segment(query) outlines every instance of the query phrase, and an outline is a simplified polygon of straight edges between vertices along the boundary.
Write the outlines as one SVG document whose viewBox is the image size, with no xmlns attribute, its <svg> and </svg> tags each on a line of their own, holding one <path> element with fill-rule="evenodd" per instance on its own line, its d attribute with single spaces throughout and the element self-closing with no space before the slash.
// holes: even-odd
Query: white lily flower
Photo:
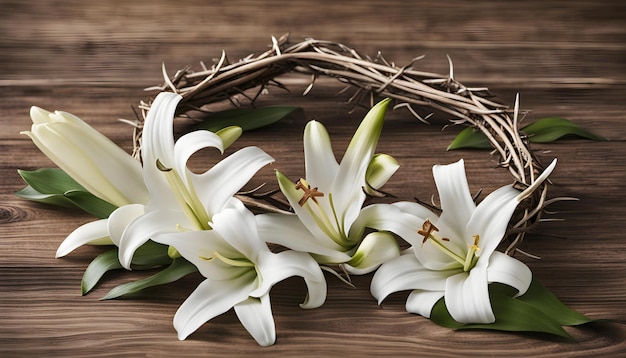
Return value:
<svg viewBox="0 0 626 358">
<path fill-rule="evenodd" d="M 76 116 L 66 112 L 58 111 L 52 113 L 33 105 L 30 111 L 31 119 L 33 123 L 31 130 L 22 132 L 30 137 L 36 146 L 52 161 L 91 193 L 100 198 L 118 207 L 132 203 L 148 202 L 148 192 L 143 181 L 141 164 L 112 141 Z"/>
<path fill-rule="evenodd" d="M 529 268 L 520 261 L 495 250 L 503 238 L 508 224 L 519 202 L 530 195 L 552 172 L 556 164 L 556 160 L 540 175 L 532 185 L 521 193 L 510 184 L 491 193 L 477 207 L 473 201 L 466 178 L 463 160 L 453 164 L 433 166 L 433 172 L 440 199 L 442 214 L 438 216 L 419 204 L 406 202 L 375 205 L 365 209 L 363 220 L 370 216 L 376 219 L 368 221 L 372 228 L 389 230 L 399 235 L 413 246 L 402 255 L 383 264 L 373 277 L 371 284 L 372 295 L 381 302 L 391 293 L 406 290 L 412 290 L 406 302 L 406 310 L 429 318 L 434 304 L 443 297 L 450 315 L 459 323 L 493 323 L 495 319 L 489 297 L 488 284 L 494 282 L 506 284 L 516 289 L 519 296 L 525 293 L 531 282 L 532 274 Z"/>
<path fill-rule="evenodd" d="M 147 203 L 149 197 L 148 190 L 143 180 L 141 163 L 134 158 L 102 134 L 76 116 L 66 112 L 58 111 L 52 112 L 33 106 L 30 111 L 31 119 L 33 123 L 31 131 L 22 132 L 30 137 L 39 149 L 60 168 L 94 195 L 114 205 L 123 208 Z M 111 214 L 111 218 L 99 220 L 85 224 L 74 230 L 61 244 L 57 250 L 56 257 L 62 257 L 84 244 L 103 245 L 115 244 L 109 236 L 109 225 L 121 226 L 121 222 L 116 223 Z M 128 222 L 128 215 L 115 215 L 121 221 Z M 129 213 L 128 209 L 123 209 L 122 212 Z"/>
<path fill-rule="evenodd" d="M 112 239 L 119 242 L 119 259 L 121 264 L 129 270 L 134 251 L 153 236 L 159 233 L 189 230 L 209 230 L 213 215 L 239 201 L 233 195 L 242 188 L 260 168 L 272 162 L 274 159 L 257 147 L 249 147 L 241 149 L 222 160 L 204 173 L 197 174 L 188 169 L 187 162 L 192 155 L 201 149 L 209 147 L 215 148 L 223 153 L 224 147 L 223 141 L 218 134 L 203 130 L 188 133 L 174 142 L 173 121 L 176 107 L 182 96 L 164 91 L 156 97 L 146 118 L 142 141 L 143 175 L 150 194 L 150 199 L 142 213 L 127 225 L 108 229 L 113 232 L 121 233 L 121 237 L 112 234 Z M 225 134 L 229 143 L 233 138 L 232 130 Z"/>
<path fill-rule="evenodd" d="M 154 241 L 175 247 L 184 258 L 196 265 L 202 275 L 206 278 L 179 308 L 174 318 L 174 325 L 179 339 L 183 340 L 207 321 L 233 308 L 242 324 L 259 344 L 265 346 L 274 344 L 276 337 L 275 326 L 271 310 L 269 292 L 273 285 L 289 277 L 298 276 L 303 277 L 308 288 L 308 294 L 304 302 L 300 306 L 307 309 L 321 306 L 325 302 L 327 288 L 324 276 L 317 262 L 308 253 L 293 251 L 271 252 L 264 241 L 259 237 L 254 215 L 238 201 L 233 206 L 214 216 L 211 224 L 212 230 L 194 231 L 160 234 L 153 237 Z"/>
<path fill-rule="evenodd" d="M 292 249 L 311 253 L 322 264 L 338 264 L 347 263 L 347 269 L 354 264 L 359 272 L 371 271 L 381 263 L 363 259 L 366 250 L 377 253 L 376 257 L 382 260 L 399 254 L 397 243 L 384 235 L 376 235 L 367 239 L 368 245 L 364 246 L 356 259 L 350 263 L 363 240 L 362 230 L 353 228 L 353 224 L 359 215 L 366 197 L 364 189 L 368 187 L 366 180 L 368 168 L 374 155 L 374 151 L 380 135 L 389 99 L 380 102 L 372 108 L 363 120 L 350 143 L 340 164 L 336 161 L 328 133 L 321 123 L 312 121 L 307 124 L 304 134 L 304 147 L 306 178 L 294 183 L 278 170 L 276 174 L 280 188 L 295 211 L 295 215 L 267 214 L 259 215 L 257 219 L 261 236 L 265 241 L 282 245 Z M 376 186 L 382 185 L 388 177 L 390 165 L 377 161 L 381 170 L 372 169 L 370 175 L 377 179 Z M 360 235 L 351 235 L 352 231 L 358 232 Z"/>
</svg>

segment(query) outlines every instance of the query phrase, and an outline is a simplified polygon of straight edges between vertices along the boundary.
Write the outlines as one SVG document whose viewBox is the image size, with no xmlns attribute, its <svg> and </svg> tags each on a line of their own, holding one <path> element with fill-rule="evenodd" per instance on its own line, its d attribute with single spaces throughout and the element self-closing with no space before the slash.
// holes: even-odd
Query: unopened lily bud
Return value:
<svg viewBox="0 0 626 358">
<path fill-rule="evenodd" d="M 60 168 L 94 195 L 116 206 L 120 206 L 132 203 L 145 203 L 148 199 L 148 193 L 143 180 L 141 164 L 112 141 L 76 116 L 66 112 L 56 111 L 52 113 L 38 107 L 32 106 L 30 113 L 33 124 L 31 130 L 21 133 L 30 137 L 39 149 Z"/>
<path fill-rule="evenodd" d="M 222 129 L 214 133 L 222 139 L 223 143 L 223 148 L 224 150 L 231 146 L 241 135 L 243 131 L 241 127 L 235 126 L 230 126 Z"/>
<path fill-rule="evenodd" d="M 365 189 L 366 193 L 373 195 L 375 190 L 379 189 L 387 182 L 400 166 L 396 159 L 389 155 L 385 154 L 375 154 L 372 158 L 367 168 L 366 175 L 366 180 L 367 186 Z"/>
</svg>

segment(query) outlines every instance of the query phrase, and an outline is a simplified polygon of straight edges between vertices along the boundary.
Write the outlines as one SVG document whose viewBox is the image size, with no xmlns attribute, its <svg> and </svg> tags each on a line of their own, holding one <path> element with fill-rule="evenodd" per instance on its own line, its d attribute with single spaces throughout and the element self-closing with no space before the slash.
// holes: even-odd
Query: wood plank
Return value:
<svg viewBox="0 0 626 358">
<path fill-rule="evenodd" d="M 626 247 L 622 241 L 626 227 L 626 183 L 624 179 L 626 127 L 623 99 L 626 94 L 624 3 L 611 1 L 536 1 L 509 3 L 494 1 L 423 1 L 418 4 L 402 1 L 349 3 L 325 0 L 314 5 L 300 0 L 286 5 L 274 0 L 255 3 L 237 0 L 212 2 L 157 0 L 148 4 L 110 0 L 94 4 L 73 0 L 23 2 L 0 0 L 4 20 L 0 24 L 0 151 L 0 317 L 0 354 L 4 357 L 47 356 L 237 356 L 254 354 L 261 356 L 454 356 L 619 356 L 626 353 Z M 209 322 L 185 341 L 178 341 L 171 320 L 177 308 L 202 279 L 194 274 L 164 289 L 154 289 L 128 300 L 98 301 L 111 287 L 148 273 L 122 272 L 107 275 L 102 284 L 84 298 L 79 293 L 83 269 L 102 248 L 85 247 L 60 260 L 53 257 L 58 245 L 71 230 L 93 218 L 74 210 L 58 210 L 22 200 L 12 194 L 24 186 L 16 171 L 52 165 L 21 132 L 30 127 L 29 106 L 64 110 L 80 116 L 129 151 L 131 147 L 130 128 L 116 119 L 134 117 L 131 106 L 150 95 L 141 89 L 161 82 L 160 67 L 164 61 L 170 71 L 216 57 L 223 48 L 235 59 L 265 49 L 270 37 L 289 31 L 296 37 L 310 36 L 342 42 L 371 54 L 380 49 L 387 58 L 401 64 L 420 54 L 428 55 L 420 64 L 426 71 L 447 72 L 446 53 L 453 57 L 457 79 L 467 84 L 486 85 L 505 103 L 511 104 L 517 92 L 521 94 L 523 108 L 532 109 L 525 122 L 548 116 L 564 116 L 611 140 L 607 142 L 571 140 L 533 146 L 545 161 L 558 157 L 551 196 L 575 196 L 581 201 L 557 203 L 552 207 L 564 221 L 544 223 L 524 241 L 523 248 L 542 260 L 520 257 L 556 295 L 573 308 L 592 317 L 615 321 L 567 330 L 579 343 L 528 334 L 505 334 L 487 331 L 453 332 L 404 311 L 405 293 L 393 294 L 379 307 L 369 293 L 370 275 L 354 277 L 356 288 L 349 288 L 330 276 L 327 304 L 316 310 L 300 310 L 304 289 L 303 281 L 291 278 L 275 286 L 271 294 L 278 335 L 277 345 L 260 349 L 230 312 Z M 404 110 L 390 111 L 378 150 L 394 155 L 403 166 L 384 189 L 404 200 L 429 199 L 436 190 L 429 170 L 433 163 L 450 163 L 464 156 L 472 192 L 484 187 L 486 193 L 512 181 L 506 172 L 494 167 L 494 158 L 484 151 L 444 151 L 460 128 L 440 129 L 448 118 L 434 118 L 431 125 L 420 124 Z M 260 103 L 300 105 L 304 111 L 278 124 L 245 134 L 233 149 L 257 144 L 276 158 L 276 164 L 262 170 L 249 186 L 267 182 L 273 187 L 275 167 L 295 178 L 303 174 L 301 130 L 309 119 L 318 119 L 328 127 L 337 156 L 341 156 L 365 110 L 342 103 L 349 95 L 336 95 L 341 86 L 324 80 L 306 97 L 299 96 L 307 84 L 306 79 L 290 79 L 291 93 L 273 90 Z M 194 158 L 191 165 L 201 167 L 216 160 L 216 153 L 204 152 Z M 178 135 L 188 127 L 187 121 L 176 124 Z"/>
<path fill-rule="evenodd" d="M 451 0 L 444 5 L 436 1 L 425 1 L 415 4 L 400 0 L 387 1 L 384 13 L 377 10 L 381 5 L 368 1 L 351 4 L 325 0 L 314 6 L 304 1 L 296 1 L 285 7 L 280 1 L 266 1 L 255 6 L 253 21 L 244 17 L 250 10 L 248 1 L 213 1 L 210 8 L 201 1 L 188 2 L 183 8 L 173 0 L 158 0 L 148 8 L 143 4 L 111 1 L 114 5 L 96 5 L 75 1 L 8 3 L 2 6 L 6 15 L 0 26 L 0 33 L 10 34 L 0 44 L 5 59 L 0 74 L 1 80 L 55 80 L 59 78 L 86 81 L 135 81 L 148 86 L 159 80 L 160 65 L 164 62 L 171 71 L 188 65 L 197 66 L 200 61 L 210 62 L 225 50 L 234 61 L 252 52 L 263 53 L 271 37 L 290 32 L 296 41 L 306 37 L 343 42 L 372 57 L 379 51 L 391 61 L 403 64 L 420 55 L 427 55 L 422 66 L 431 72 L 447 72 L 446 53 L 455 60 L 458 75 L 470 82 L 501 83 L 502 79 L 519 83 L 550 80 L 557 83 L 567 79 L 624 82 L 626 34 L 621 23 L 626 6 L 616 1 L 572 1 L 565 6 L 559 1 L 536 1 L 525 4 L 503 4 L 497 1 L 483 1 L 479 4 Z M 36 26 L 21 26 L 30 18 L 37 19 Z M 339 23 L 350 35 L 336 30 Z M 582 74 L 579 65 L 586 69 Z"/>
</svg>

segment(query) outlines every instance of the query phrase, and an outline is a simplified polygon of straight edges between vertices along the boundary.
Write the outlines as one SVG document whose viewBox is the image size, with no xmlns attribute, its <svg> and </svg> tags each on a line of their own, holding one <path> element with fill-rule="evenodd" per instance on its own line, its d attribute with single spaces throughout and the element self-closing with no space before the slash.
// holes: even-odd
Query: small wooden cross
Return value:
<svg viewBox="0 0 626 358">
<path fill-rule="evenodd" d="M 310 185 L 303 179 L 300 179 L 296 184 L 296 189 L 305 191 L 303 197 L 299 200 L 298 204 L 302 207 L 308 199 L 312 199 L 316 203 L 318 203 L 316 197 L 320 197 L 324 196 L 324 193 L 318 191 L 317 187 L 311 189 Z"/>
<path fill-rule="evenodd" d="M 427 219 L 423 224 L 422 229 L 418 230 L 417 233 L 424 236 L 423 243 L 425 243 L 430 237 L 432 232 L 434 231 L 438 231 L 440 230 Z"/>
</svg>

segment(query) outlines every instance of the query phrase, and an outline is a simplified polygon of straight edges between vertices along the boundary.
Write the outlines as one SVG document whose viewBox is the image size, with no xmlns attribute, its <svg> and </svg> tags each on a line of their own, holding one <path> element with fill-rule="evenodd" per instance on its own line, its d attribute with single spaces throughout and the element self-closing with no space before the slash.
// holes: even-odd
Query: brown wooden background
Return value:
<svg viewBox="0 0 626 358">
<path fill-rule="evenodd" d="M 626 351 L 626 243 L 626 180 L 626 123 L 626 3 L 618 1 L 315 1 L 109 1 L 91 2 L 75 0 L 43 1 L 0 0 L 0 159 L 0 356 L 13 356 L 219 356 L 255 354 L 261 356 L 357 356 L 378 355 L 411 356 L 613 356 Z M 415 66 L 430 72 L 447 73 L 446 53 L 454 60 L 456 78 L 466 85 L 487 86 L 503 101 L 510 104 L 519 91 L 523 108 L 533 110 L 527 121 L 549 116 L 564 116 L 612 140 L 608 142 L 573 140 L 534 146 L 546 160 L 559 157 L 552 194 L 578 197 L 580 201 L 554 205 L 564 222 L 544 223 L 522 246 L 542 260 L 525 259 L 537 277 L 567 304 L 590 317 L 613 319 L 615 323 L 568 329 L 579 343 L 571 343 L 544 336 L 487 332 L 453 332 L 404 311 L 405 294 L 394 294 L 380 308 L 368 292 L 369 276 L 356 277 L 357 289 L 350 289 L 330 277 L 328 301 L 321 309 L 302 311 L 296 306 L 303 298 L 303 283 L 293 278 L 274 287 L 272 299 L 278 335 L 275 347 L 259 348 L 231 312 L 211 321 L 182 343 L 177 340 L 171 321 L 176 309 L 201 279 L 198 275 L 130 300 L 98 301 L 111 288 L 141 273 L 107 275 L 102 285 L 85 297 L 80 297 L 80 276 L 98 248 L 81 248 L 65 259 L 53 259 L 57 246 L 72 229 L 93 218 L 75 211 L 62 211 L 20 200 L 11 194 L 24 186 L 15 170 L 52 166 L 19 131 L 30 128 L 29 107 L 33 104 L 50 110 L 61 109 L 78 115 L 123 146 L 130 149 L 131 130 L 117 118 L 133 118 L 132 105 L 149 96 L 141 89 L 161 82 L 160 67 L 163 62 L 170 71 L 217 57 L 225 49 L 233 61 L 251 53 L 264 52 L 272 37 L 288 32 L 296 40 L 308 37 L 343 42 L 368 55 L 380 50 L 387 59 L 402 65 L 419 54 L 427 57 Z M 472 191 L 482 187 L 488 192 L 511 181 L 505 172 L 494 168 L 493 158 L 483 151 L 444 151 L 459 129 L 441 130 L 445 117 L 428 126 L 418 123 L 405 111 L 390 112 L 379 150 L 396 156 L 403 166 L 385 189 L 403 199 L 428 198 L 434 193 L 430 165 L 466 159 Z M 340 87 L 327 80 L 304 99 L 300 95 L 306 81 L 293 80 L 291 95 L 277 90 L 263 98 L 264 103 L 301 105 L 305 112 L 273 127 L 245 134 L 237 146 L 258 144 L 277 159 L 276 166 L 295 178 L 303 173 L 301 133 L 306 121 L 315 117 L 327 125 L 340 156 L 364 111 L 348 113 L 351 107 L 342 103 L 348 96 L 336 95 Z M 272 182 L 273 168 L 266 168 L 251 183 Z"/>
</svg>

